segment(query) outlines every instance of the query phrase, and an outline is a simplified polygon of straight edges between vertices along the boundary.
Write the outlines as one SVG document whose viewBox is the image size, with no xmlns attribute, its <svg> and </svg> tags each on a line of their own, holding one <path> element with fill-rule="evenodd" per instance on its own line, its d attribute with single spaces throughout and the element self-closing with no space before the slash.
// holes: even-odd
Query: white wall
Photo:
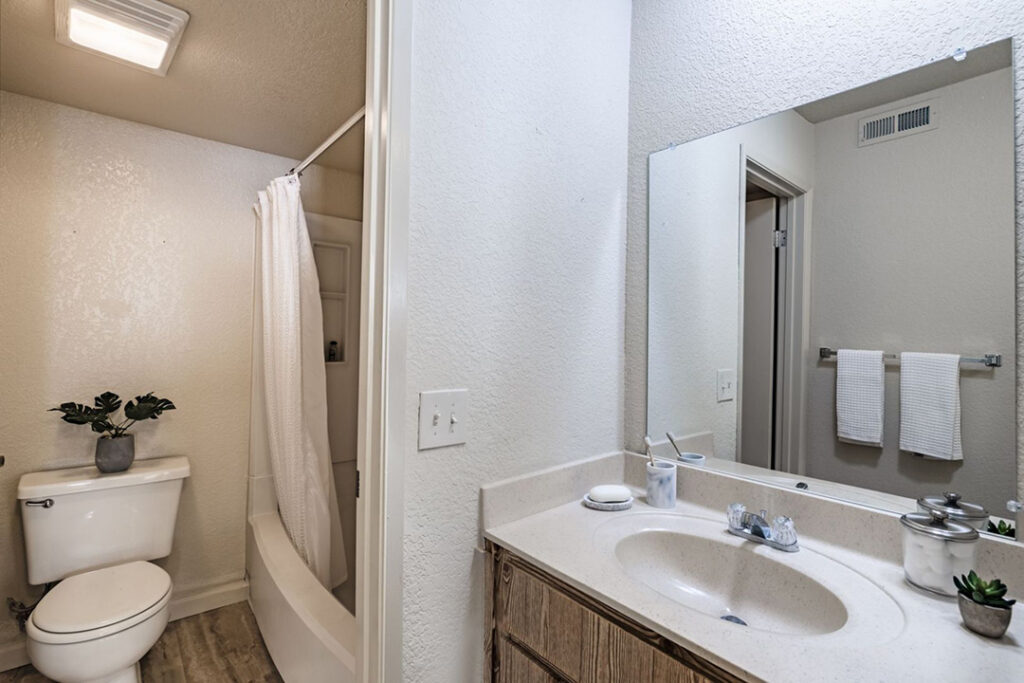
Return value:
<svg viewBox="0 0 1024 683">
<path fill-rule="evenodd" d="M 791 0 L 783 5 L 753 1 L 726 3 L 709 0 L 647 0 L 633 3 L 630 100 L 629 221 L 628 227 L 625 404 L 626 446 L 642 448 L 646 409 L 647 275 L 647 155 L 672 143 L 680 143 L 947 57 L 958 47 L 970 48 L 1014 36 L 1018 183 L 1024 172 L 1024 100 L 1024 5 L 1016 0 L 995 0 L 983 4 L 966 0 L 939 0 L 924 3 L 905 0 L 829 3 L 812 0 Z M 1017 191 L 1017 233 L 1024 234 L 1024 193 Z M 1018 467 L 1019 492 L 1024 493 L 1024 467 Z M 1018 429 L 1018 451 L 1024 451 L 1024 429 Z"/>
<path fill-rule="evenodd" d="M 788 111 L 650 155 L 649 164 L 649 215 L 650 219 L 648 387 L 647 392 L 647 432 L 655 442 L 664 439 L 666 430 L 681 435 L 710 431 L 714 434 L 714 456 L 727 459 L 736 459 L 737 400 L 717 402 L 717 369 L 738 369 L 740 297 L 739 247 L 741 201 L 745 201 L 745 171 L 740 151 L 795 184 L 807 189 L 814 172 L 814 127 L 795 112 Z"/>
<path fill-rule="evenodd" d="M 292 166 L 291 160 L 154 128 L 0 91 L 0 349 L 0 389 L 4 398 L 0 421 L 0 453 L 7 458 L 0 474 L 0 595 L 26 599 L 39 593 L 26 584 L 21 524 L 14 498 L 18 478 L 25 472 L 92 463 L 95 438 L 86 428 L 67 425 L 45 409 L 67 400 L 87 401 L 108 388 L 128 397 L 151 390 L 174 401 L 179 409 L 135 429 L 137 458 L 184 453 L 192 463 L 192 475 L 185 485 L 172 556 L 164 562 L 179 593 L 241 578 L 244 570 L 246 476 L 247 472 L 254 219 L 251 207 L 257 190 Z M 302 178 L 308 210 L 359 218 L 361 184 L 357 176 L 314 169 Z M 0 647 L 17 633 L 13 620 L 1 618 Z"/>
<path fill-rule="evenodd" d="M 890 351 L 915 350 L 979 355 L 990 352 L 1004 355 L 1004 367 L 992 371 L 964 366 L 961 384 L 964 460 L 959 462 L 928 460 L 899 451 L 899 371 L 893 366 L 886 374 L 885 449 L 839 443 L 835 437 L 835 363 L 809 360 L 806 411 L 806 475 L 913 497 L 952 489 L 998 513 L 1015 494 L 1015 472 L 1014 243 L 1013 109 L 1011 72 L 1007 68 L 880 107 L 830 119 L 815 125 L 816 159 L 810 329 L 810 347 L 880 348 Z M 934 98 L 937 129 L 857 148 L 859 118 Z"/>
<path fill-rule="evenodd" d="M 483 555 L 478 552 L 478 492 L 480 484 L 621 447 L 624 249 L 628 65 L 630 6 L 628 0 L 552 2 L 534 0 L 518 3 L 418 2 L 413 21 L 410 219 L 408 291 L 408 371 L 406 420 L 403 624 L 405 681 L 478 681 L 483 676 Z M 418 391 L 461 386 L 470 389 L 469 442 L 464 446 L 417 452 L 415 441 Z"/>
</svg>

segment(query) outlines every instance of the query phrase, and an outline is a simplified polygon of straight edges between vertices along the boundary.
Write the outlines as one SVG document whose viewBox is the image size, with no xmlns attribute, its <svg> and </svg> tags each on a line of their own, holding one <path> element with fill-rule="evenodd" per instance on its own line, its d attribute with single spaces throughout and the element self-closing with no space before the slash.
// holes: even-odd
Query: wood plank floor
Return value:
<svg viewBox="0 0 1024 683">
<path fill-rule="evenodd" d="M 141 662 L 142 680 L 146 683 L 272 683 L 283 682 L 270 658 L 248 604 L 243 602 L 169 623 L 163 635 Z M 0 683 L 45 683 L 49 680 L 28 665 L 17 669 L 0 673 Z"/>
</svg>

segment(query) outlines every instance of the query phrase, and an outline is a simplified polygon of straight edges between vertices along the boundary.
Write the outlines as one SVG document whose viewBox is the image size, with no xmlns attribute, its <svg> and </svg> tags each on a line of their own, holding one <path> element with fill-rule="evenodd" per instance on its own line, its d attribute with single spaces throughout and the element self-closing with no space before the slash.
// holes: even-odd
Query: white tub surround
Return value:
<svg viewBox="0 0 1024 683">
<path fill-rule="evenodd" d="M 355 650 L 357 642 L 357 629 L 355 619 L 318 580 L 305 564 L 287 536 L 280 516 L 274 512 L 250 516 L 247 544 L 247 563 L 250 585 L 250 604 L 271 657 L 285 680 L 313 683 L 350 683 L 356 680 Z"/>
<path fill-rule="evenodd" d="M 639 496 L 643 490 L 645 457 L 628 453 L 581 461 L 563 467 L 486 486 L 481 491 L 482 519 L 502 522 L 483 527 L 484 537 L 687 649 L 745 679 L 779 681 L 820 680 L 925 680 L 955 673 L 958 677 L 994 682 L 1015 680 L 1024 668 L 1024 619 L 1016 618 L 1003 640 L 993 641 L 971 634 L 963 628 L 955 600 L 941 598 L 909 587 L 902 576 L 899 515 L 767 485 L 699 467 L 679 465 L 677 506 L 672 510 L 652 509 L 639 498 L 630 511 L 610 513 L 583 508 L 578 499 L 593 484 L 614 483 L 608 474 L 619 466 L 621 479 Z M 624 562 L 616 558 L 616 527 L 647 528 L 654 523 L 718 543 L 742 546 L 758 561 L 786 564 L 821 584 L 842 601 L 848 613 L 840 629 L 822 628 L 813 634 L 743 627 L 670 600 L 628 572 Z M 800 537 L 801 552 L 788 555 L 761 545 L 751 549 L 747 543 L 726 533 L 726 506 L 733 501 L 794 518 Z M 1000 576 L 1016 596 L 1024 596 L 1024 546 L 984 534 L 978 545 L 979 572 Z M 548 481 L 572 482 L 560 496 L 552 493 Z M 679 561 L 701 563 L 707 555 L 694 552 Z M 770 573 L 765 575 L 765 593 L 772 592 Z"/>
</svg>

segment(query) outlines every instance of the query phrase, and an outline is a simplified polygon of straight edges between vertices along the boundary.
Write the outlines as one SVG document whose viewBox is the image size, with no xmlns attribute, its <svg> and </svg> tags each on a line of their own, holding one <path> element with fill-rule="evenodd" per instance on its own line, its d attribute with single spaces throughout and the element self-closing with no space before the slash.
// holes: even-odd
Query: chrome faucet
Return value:
<svg viewBox="0 0 1024 683">
<path fill-rule="evenodd" d="M 770 547 L 787 552 L 795 552 L 799 550 L 797 534 L 792 519 L 785 516 L 776 517 L 772 523 L 767 522 L 768 512 L 762 509 L 759 513 L 748 512 L 743 504 L 733 503 L 728 508 L 728 531 L 732 534 L 748 540 L 764 544 Z"/>
</svg>

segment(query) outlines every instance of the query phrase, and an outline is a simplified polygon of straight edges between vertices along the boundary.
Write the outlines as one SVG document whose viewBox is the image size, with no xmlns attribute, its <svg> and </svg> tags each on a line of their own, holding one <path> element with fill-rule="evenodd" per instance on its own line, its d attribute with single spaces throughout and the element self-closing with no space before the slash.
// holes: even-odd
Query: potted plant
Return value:
<svg viewBox="0 0 1024 683">
<path fill-rule="evenodd" d="M 1015 528 L 1010 524 L 1003 520 L 999 520 L 998 525 L 989 520 L 987 524 L 987 532 L 1011 538 L 1016 538 Z"/>
<path fill-rule="evenodd" d="M 134 459 L 134 435 L 127 431 L 138 420 L 156 419 L 165 411 L 177 408 L 170 400 L 154 396 L 152 392 L 128 401 L 124 406 L 124 419 L 120 422 L 111 416 L 123 405 L 117 394 L 108 391 L 94 398 L 94 407 L 72 402 L 63 403 L 58 407 L 49 410 L 62 412 L 62 420 L 71 424 L 90 425 L 93 432 L 101 434 L 97 441 L 95 456 L 96 467 L 102 472 L 109 473 L 125 471 L 130 467 Z"/>
<path fill-rule="evenodd" d="M 1004 598 L 1008 588 L 997 578 L 990 581 L 983 581 L 972 569 L 968 575 L 958 578 L 954 576 L 953 580 L 958 590 L 959 609 L 965 625 L 971 630 L 982 635 L 993 638 L 1000 638 L 1008 628 L 1012 614 L 1012 605 L 1017 601 Z"/>
</svg>

